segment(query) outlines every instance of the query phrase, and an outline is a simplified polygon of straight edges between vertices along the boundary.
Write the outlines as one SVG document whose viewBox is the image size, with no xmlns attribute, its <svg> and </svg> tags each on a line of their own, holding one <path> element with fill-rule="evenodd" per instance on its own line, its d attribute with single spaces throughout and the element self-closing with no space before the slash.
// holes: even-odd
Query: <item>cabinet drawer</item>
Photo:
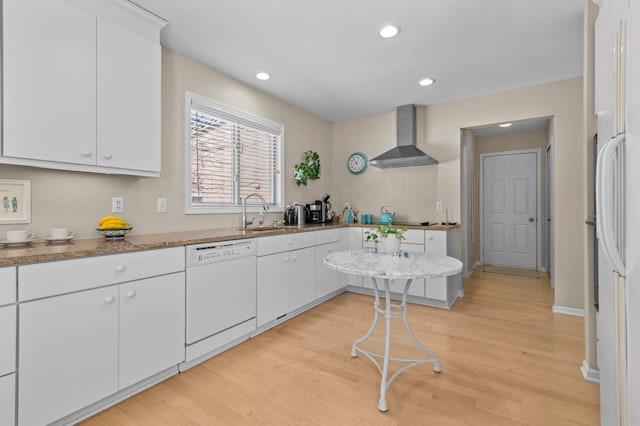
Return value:
<svg viewBox="0 0 640 426">
<path fill-rule="evenodd" d="M 262 237 L 257 239 L 258 252 L 257 256 L 261 256 L 292 250 L 314 246 L 315 244 L 315 232 L 301 232 L 297 233 L 267 237 Z"/>
<path fill-rule="evenodd" d="M 425 238 L 425 231 L 422 230 L 410 229 L 405 232 L 404 236 L 405 238 L 404 242 L 411 244 L 424 244 Z"/>
<path fill-rule="evenodd" d="M 438 231 L 426 230 L 425 233 L 425 252 L 430 254 L 439 255 L 447 255 L 447 231 Z"/>
<path fill-rule="evenodd" d="M 15 356 L 16 354 L 16 305 L 0 308 L 0 376 L 14 372 L 16 368 Z"/>
<path fill-rule="evenodd" d="M 15 303 L 16 299 L 16 267 L 7 267 L 5 268 L 0 268 L 0 306 L 6 304 Z"/>
<path fill-rule="evenodd" d="M 144 251 L 86 258 L 22 266 L 18 268 L 19 300 L 22 301 L 93 288 L 105 285 L 176 272 L 185 269 L 185 263 L 184 246 L 166 249 Z"/>
<path fill-rule="evenodd" d="M 315 245 L 325 244 L 332 243 L 340 241 L 340 229 L 332 229 L 330 230 L 325 230 L 314 232 L 315 236 Z"/>
</svg>

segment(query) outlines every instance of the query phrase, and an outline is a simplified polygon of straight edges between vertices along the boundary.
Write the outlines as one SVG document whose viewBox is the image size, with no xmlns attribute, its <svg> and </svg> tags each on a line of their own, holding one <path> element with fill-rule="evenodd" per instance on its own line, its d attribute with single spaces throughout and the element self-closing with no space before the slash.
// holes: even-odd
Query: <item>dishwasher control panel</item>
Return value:
<svg viewBox="0 0 640 426">
<path fill-rule="evenodd" d="M 237 241 L 228 241 L 187 246 L 187 262 L 189 266 L 219 262 L 257 255 L 256 240 L 239 240 Z"/>
</svg>

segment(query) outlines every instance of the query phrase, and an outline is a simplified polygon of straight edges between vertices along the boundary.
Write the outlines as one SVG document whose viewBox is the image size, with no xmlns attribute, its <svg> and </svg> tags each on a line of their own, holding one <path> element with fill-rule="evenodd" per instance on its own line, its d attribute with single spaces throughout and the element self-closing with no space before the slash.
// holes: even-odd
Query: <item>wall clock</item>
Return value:
<svg viewBox="0 0 640 426">
<path fill-rule="evenodd" d="M 347 167 L 350 172 L 355 175 L 359 175 L 365 172 L 368 166 L 368 158 L 364 153 L 360 152 L 355 152 L 348 157 L 347 163 Z"/>
</svg>

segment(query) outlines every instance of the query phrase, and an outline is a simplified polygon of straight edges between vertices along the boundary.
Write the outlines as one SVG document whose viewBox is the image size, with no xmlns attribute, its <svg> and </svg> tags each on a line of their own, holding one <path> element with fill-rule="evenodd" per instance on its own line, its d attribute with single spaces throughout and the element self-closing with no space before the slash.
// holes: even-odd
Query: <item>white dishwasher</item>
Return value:
<svg viewBox="0 0 640 426">
<path fill-rule="evenodd" d="M 256 329 L 256 240 L 236 240 L 187 246 L 186 295 L 186 363 L 182 366 L 187 368 L 237 343 L 239 339 L 246 339 L 250 333 Z"/>
</svg>

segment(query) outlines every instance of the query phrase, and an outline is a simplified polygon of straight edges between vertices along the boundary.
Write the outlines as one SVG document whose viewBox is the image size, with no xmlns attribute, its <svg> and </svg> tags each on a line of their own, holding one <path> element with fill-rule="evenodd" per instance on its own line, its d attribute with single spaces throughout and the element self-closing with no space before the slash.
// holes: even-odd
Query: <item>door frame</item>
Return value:
<svg viewBox="0 0 640 426">
<path fill-rule="evenodd" d="M 484 177 L 484 158 L 508 155 L 534 153 L 536 157 L 536 225 L 536 270 L 541 272 L 541 232 L 542 228 L 541 221 L 542 216 L 541 207 L 541 182 L 540 178 L 541 172 L 541 149 L 523 149 L 525 150 L 502 151 L 498 152 L 484 153 L 480 154 L 480 206 L 480 254 L 479 252 L 480 263 L 484 265 Z"/>
</svg>

